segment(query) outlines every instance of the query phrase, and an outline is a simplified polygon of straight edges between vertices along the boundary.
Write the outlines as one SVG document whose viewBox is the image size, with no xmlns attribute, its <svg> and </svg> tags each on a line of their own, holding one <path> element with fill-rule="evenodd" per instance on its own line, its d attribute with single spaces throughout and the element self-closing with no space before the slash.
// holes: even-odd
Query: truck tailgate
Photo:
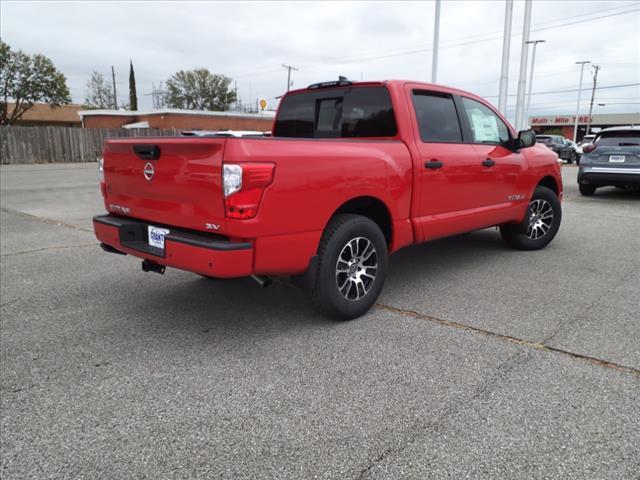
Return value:
<svg viewBox="0 0 640 480">
<path fill-rule="evenodd" d="M 224 208 L 221 181 L 221 165 L 226 138 L 210 138 L 149 137 L 145 138 L 111 139 L 106 141 L 104 151 L 105 203 L 108 211 L 160 224 L 207 231 L 220 230 L 224 220 Z"/>
</svg>

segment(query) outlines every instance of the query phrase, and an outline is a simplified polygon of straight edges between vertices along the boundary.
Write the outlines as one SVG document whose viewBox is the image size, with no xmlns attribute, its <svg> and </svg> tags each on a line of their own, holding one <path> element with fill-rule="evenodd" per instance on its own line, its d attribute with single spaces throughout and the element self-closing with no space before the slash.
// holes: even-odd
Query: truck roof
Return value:
<svg viewBox="0 0 640 480">
<path fill-rule="evenodd" d="M 300 93 L 317 90 L 319 88 L 336 88 L 358 86 L 356 87 L 377 86 L 405 85 L 409 83 L 418 85 L 427 89 L 433 89 L 434 87 L 439 90 L 445 90 L 452 93 L 462 94 L 480 98 L 479 96 L 471 92 L 465 91 L 457 88 L 444 85 L 403 79 L 386 79 L 388 80 L 370 81 L 350 81 L 341 83 L 340 81 L 324 82 L 313 84 L 307 87 L 289 91 L 287 95 Z"/>
</svg>

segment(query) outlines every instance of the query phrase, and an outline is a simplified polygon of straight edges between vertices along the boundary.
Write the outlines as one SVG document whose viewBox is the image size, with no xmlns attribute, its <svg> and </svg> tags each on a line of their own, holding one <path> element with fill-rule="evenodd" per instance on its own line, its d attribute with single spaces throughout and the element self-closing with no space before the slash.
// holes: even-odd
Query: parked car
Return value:
<svg viewBox="0 0 640 480">
<path fill-rule="evenodd" d="M 593 143 L 594 140 L 596 136 L 596 134 L 588 134 L 583 137 L 578 143 L 578 147 L 582 148 L 583 147 L 589 144 Z M 582 154 L 582 149 L 581 152 Z"/>
<path fill-rule="evenodd" d="M 538 135 L 536 141 L 545 145 L 556 153 L 561 160 L 565 160 L 570 164 L 577 160 L 578 155 L 577 154 L 576 146 L 573 142 L 566 139 L 560 135 Z"/>
<path fill-rule="evenodd" d="M 613 186 L 636 189 L 640 188 L 640 126 L 622 126 L 603 129 L 596 136 L 593 143 L 583 147 L 584 151 L 577 178 L 581 195 L 593 195 L 597 188 L 605 186 Z"/>
<path fill-rule="evenodd" d="M 168 137 L 107 139 L 103 154 L 100 185 L 107 214 L 94 217 L 93 226 L 104 251 L 141 257 L 143 270 L 161 273 L 169 266 L 216 278 L 251 276 L 265 286 L 273 275 L 293 276 L 308 289 L 318 309 L 335 318 L 352 319 L 366 312 L 376 301 L 386 278 L 388 255 L 408 245 L 498 225 L 505 242 L 517 250 L 543 249 L 555 237 L 561 222 L 562 179 L 555 153 L 536 143 L 534 131 L 516 132 L 495 108 L 478 96 L 456 89 L 416 82 L 396 81 L 354 83 L 342 80 L 312 85 L 305 89 L 288 92 L 282 99 L 270 137 Z"/>
<path fill-rule="evenodd" d="M 587 145 L 591 144 L 593 141 L 596 135 L 594 134 L 589 134 L 587 135 L 586 135 L 577 143 L 576 148 L 577 157 L 576 162 L 579 165 L 581 157 L 583 153 L 583 148 Z"/>
</svg>

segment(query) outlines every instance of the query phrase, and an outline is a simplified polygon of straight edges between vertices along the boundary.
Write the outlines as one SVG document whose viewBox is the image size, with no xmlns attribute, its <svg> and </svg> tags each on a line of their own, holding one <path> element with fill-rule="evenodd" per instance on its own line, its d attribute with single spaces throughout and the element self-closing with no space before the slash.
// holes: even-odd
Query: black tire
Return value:
<svg viewBox="0 0 640 480">
<path fill-rule="evenodd" d="M 505 224 L 500 226 L 501 235 L 507 244 L 513 248 L 521 250 L 536 250 L 544 248 L 551 242 L 557 233 L 561 223 L 562 211 L 560 202 L 555 192 L 545 186 L 538 186 L 535 190 L 523 221 L 518 224 Z"/>
<path fill-rule="evenodd" d="M 363 315 L 374 305 L 383 287 L 387 272 L 388 250 L 386 240 L 379 226 L 367 217 L 350 214 L 338 214 L 331 220 L 322 237 L 318 251 L 318 260 L 315 280 L 311 286 L 311 296 L 316 308 L 326 315 L 339 320 L 349 320 Z M 339 283 L 345 282 L 341 291 Z M 373 246 L 373 252 L 369 249 Z M 377 267 L 373 267 L 374 261 Z"/>
<path fill-rule="evenodd" d="M 592 185 L 588 184 L 579 184 L 579 190 L 582 196 L 589 196 L 593 195 L 596 189 L 596 187 Z"/>
</svg>

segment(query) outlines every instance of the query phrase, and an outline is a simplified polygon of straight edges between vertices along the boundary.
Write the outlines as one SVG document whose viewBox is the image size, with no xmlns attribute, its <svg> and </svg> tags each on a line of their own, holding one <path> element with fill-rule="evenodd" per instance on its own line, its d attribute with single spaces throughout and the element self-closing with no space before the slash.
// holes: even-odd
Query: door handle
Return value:
<svg viewBox="0 0 640 480">
<path fill-rule="evenodd" d="M 494 161 L 490 159 L 485 159 L 482 163 L 483 166 L 488 167 L 492 167 L 495 165 L 495 161 Z"/>
<path fill-rule="evenodd" d="M 139 158 L 143 160 L 157 160 L 160 156 L 160 148 L 156 145 L 136 144 L 132 147 L 134 151 Z"/>
<path fill-rule="evenodd" d="M 425 168 L 430 169 L 438 169 L 444 166 L 444 163 L 436 159 L 432 159 L 431 161 L 427 162 L 424 163 Z"/>
</svg>

